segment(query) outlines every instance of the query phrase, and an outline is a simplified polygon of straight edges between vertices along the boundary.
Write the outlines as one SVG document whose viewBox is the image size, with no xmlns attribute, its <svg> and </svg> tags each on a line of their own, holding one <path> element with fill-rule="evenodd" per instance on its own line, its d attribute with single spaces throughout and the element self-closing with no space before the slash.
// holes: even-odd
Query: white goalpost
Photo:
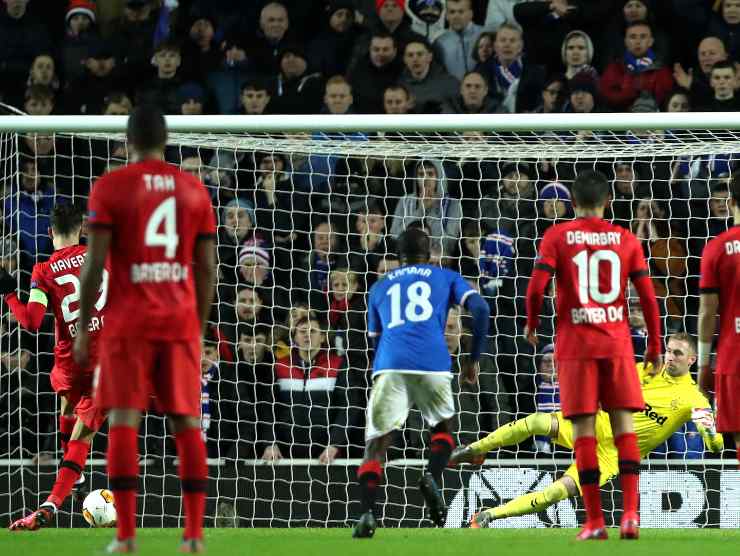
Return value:
<svg viewBox="0 0 740 556">
<path fill-rule="evenodd" d="M 200 176 L 210 191 L 219 224 L 219 283 L 206 343 L 214 349 L 203 366 L 204 428 L 210 454 L 207 526 L 345 526 L 357 517 L 355 474 L 363 446 L 364 409 L 371 383 L 372 348 L 366 341 L 364 292 L 395 264 L 393 236 L 408 225 L 425 226 L 433 237 L 433 260 L 458 271 L 478 287 L 492 309 L 491 328 L 476 389 L 454 381 L 458 410 L 456 441 L 466 444 L 527 413 L 556 409 L 551 394 L 556 377 L 522 338 L 524 298 L 539 239 L 549 224 L 572 216 L 568 190 L 578 171 L 597 168 L 608 176 L 614 193 L 609 218 L 635 232 L 643 243 L 659 301 L 664 332 L 696 332 L 699 262 L 704 244 L 729 225 L 727 179 L 740 164 L 740 113 L 629 114 L 341 116 L 169 116 L 168 161 Z M 49 255 L 48 217 L 55 203 L 84 203 L 97 176 L 128 162 L 124 116 L 0 116 L 0 183 L 3 205 L 0 264 L 17 275 L 20 300 L 27 301 L 31 266 Z M 21 330 L 2 301 L 0 317 L 0 526 L 39 506 L 52 486 L 61 456 L 57 423 L 58 404 L 50 385 L 54 337 L 50 316 L 36 335 Z M 662 451 L 643 460 L 641 503 L 643 527 L 740 527 L 740 476 L 732 453 L 710 455 L 689 425 Z M 446 469 L 443 487 L 449 510 L 446 527 L 463 527 L 480 505 L 493 505 L 550 484 L 572 461 L 572 455 L 542 438 L 494 452 L 481 469 Z M 139 448 L 141 457 L 138 523 L 145 526 L 178 526 L 182 518 L 174 447 L 159 416 L 150 414 L 141 426 Z M 419 527 L 426 523 L 416 483 L 428 455 L 429 440 L 419 415 L 413 412 L 390 452 L 380 516 L 385 526 Z M 313 313 L 322 324 L 322 350 L 337 356 L 338 368 L 329 373 L 326 361 L 291 367 L 283 359 L 291 352 L 294 323 L 303 311 Z M 498 521 L 496 527 L 575 527 L 583 517 L 580 501 L 566 500 L 540 514 Z M 88 489 L 105 487 L 106 428 L 95 438 L 85 471 Z M 448 322 L 448 345 L 455 358 L 465 355 L 468 344 L 467 317 L 456 312 Z M 636 297 L 630 299 L 630 322 L 638 358 L 646 337 Z M 58 526 L 83 526 L 78 503 L 69 499 L 58 514 Z M 544 309 L 541 346 L 553 341 L 553 295 L 550 291 Z M 618 522 L 619 484 L 603 489 L 610 523 Z"/>
</svg>

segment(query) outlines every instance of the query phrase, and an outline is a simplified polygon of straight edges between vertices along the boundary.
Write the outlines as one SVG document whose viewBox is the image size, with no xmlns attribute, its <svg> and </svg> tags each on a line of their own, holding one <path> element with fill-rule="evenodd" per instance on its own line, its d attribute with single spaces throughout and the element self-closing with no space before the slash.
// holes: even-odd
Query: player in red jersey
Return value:
<svg viewBox="0 0 740 556">
<path fill-rule="evenodd" d="M 85 333 L 107 256 L 111 267 L 105 331 L 100 344 L 99 374 L 95 394 L 96 405 L 109 410 L 108 472 L 117 510 L 118 535 L 107 548 L 109 552 L 134 552 L 136 496 L 138 477 L 137 433 L 142 412 L 149 408 L 152 397 L 158 410 L 168 415 L 176 442 L 186 518 L 181 552 L 199 552 L 203 550 L 202 531 L 207 475 L 205 446 L 200 431 L 200 377 L 201 339 L 212 302 L 215 272 L 215 219 L 209 196 L 200 180 L 163 161 L 168 130 L 162 113 L 155 107 L 139 106 L 128 119 L 127 137 L 135 162 L 98 179 L 89 198 L 88 255 L 81 276 L 80 331 L 75 342 L 75 358 L 80 361 L 87 360 L 89 335 Z"/>
<path fill-rule="evenodd" d="M 734 216 L 734 226 L 707 243 L 702 256 L 701 264 L 699 321 L 698 325 L 699 347 L 698 351 L 699 385 L 707 394 L 715 393 L 717 418 L 716 425 L 719 432 L 733 433 L 736 446 L 737 456 L 740 464 L 740 177 L 737 173 L 732 176 L 730 202 Z M 716 372 L 710 366 L 710 354 L 716 326 L 716 317 L 719 312 L 720 324 L 717 351 Z"/>
<path fill-rule="evenodd" d="M 83 495 L 84 478 L 82 471 L 88 455 L 92 438 L 104 421 L 106 415 L 92 404 L 93 369 L 97 358 L 97 339 L 103 325 L 102 311 L 106 301 L 107 271 L 95 304 L 91 325 L 91 365 L 79 366 L 73 360 L 72 343 L 78 329 L 79 276 L 87 248 L 79 244 L 82 222 L 82 211 L 71 205 L 59 205 L 52 212 L 50 233 L 55 250 L 48 261 L 36 264 L 32 270 L 31 289 L 28 303 L 23 305 L 15 292 L 15 280 L 4 271 L 0 271 L 0 292 L 7 294 L 6 301 L 21 326 L 30 331 L 39 330 L 47 308 L 51 306 L 56 322 L 56 344 L 54 350 L 55 363 L 51 373 L 51 384 L 61 399 L 60 424 L 63 454 L 56 481 L 48 498 L 35 512 L 10 524 L 10 531 L 34 530 L 50 525 L 56 512 L 76 485 L 80 488 L 78 494 Z"/>
<path fill-rule="evenodd" d="M 535 346 L 537 342 L 536 331 L 546 285 L 553 274 L 556 278 L 557 298 L 556 358 L 559 374 L 562 411 L 573 422 L 575 454 L 587 517 L 586 525 L 577 538 L 581 540 L 608 538 L 601 507 L 595 426 L 595 414 L 600 407 L 608 412 L 618 454 L 624 509 L 620 530 L 621 538 L 637 538 L 639 522 L 637 511 L 640 454 L 633 429 L 632 412 L 645 409 L 635 365 L 625 295 L 628 279 L 633 282 L 638 292 L 648 327 L 648 345 L 645 357 L 655 370 L 661 368 L 661 339 L 658 307 L 640 244 L 634 235 L 625 229 L 606 222 L 603 217 L 609 195 L 609 185 L 604 174 L 587 170 L 576 177 L 572 190 L 576 219 L 548 228 L 543 237 L 535 267 L 527 292 L 527 340 Z"/>
</svg>

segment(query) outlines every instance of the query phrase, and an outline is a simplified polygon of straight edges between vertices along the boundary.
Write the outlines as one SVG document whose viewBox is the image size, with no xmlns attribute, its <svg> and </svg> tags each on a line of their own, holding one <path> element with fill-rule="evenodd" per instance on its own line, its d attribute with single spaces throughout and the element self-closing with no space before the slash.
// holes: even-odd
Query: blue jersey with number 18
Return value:
<svg viewBox="0 0 740 556">
<path fill-rule="evenodd" d="M 452 304 L 463 305 L 467 297 L 476 292 L 458 273 L 425 264 L 404 266 L 388 273 L 384 278 L 373 286 L 369 294 L 368 313 L 368 334 L 379 338 L 375 354 L 373 373 L 391 372 L 422 373 L 432 372 L 450 373 L 451 359 L 446 345 L 444 332 L 449 308 Z"/>
</svg>

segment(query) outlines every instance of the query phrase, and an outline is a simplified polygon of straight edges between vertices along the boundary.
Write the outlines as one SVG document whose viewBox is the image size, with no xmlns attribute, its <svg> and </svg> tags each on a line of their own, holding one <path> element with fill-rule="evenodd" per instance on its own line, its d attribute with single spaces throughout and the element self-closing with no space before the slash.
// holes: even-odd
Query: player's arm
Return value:
<svg viewBox="0 0 740 556">
<path fill-rule="evenodd" d="M 204 235 L 198 237 L 195 243 L 193 259 L 194 263 L 193 267 L 198 313 L 200 320 L 202 333 L 204 333 L 207 323 L 213 299 L 216 272 L 215 261 L 215 241 L 213 235 Z"/>
<path fill-rule="evenodd" d="M 700 303 L 698 323 L 698 356 L 697 361 L 699 372 L 697 381 L 701 390 L 707 395 L 714 390 L 714 380 L 713 371 L 710 366 L 710 362 L 712 343 L 716 328 L 716 320 L 719 304 L 719 297 L 718 293 L 708 291 L 704 289 L 700 295 Z"/>
<path fill-rule="evenodd" d="M 48 299 L 44 291 L 38 288 L 32 288 L 30 294 L 28 304 L 22 303 L 17 296 L 16 289 L 16 280 L 4 268 L 0 267 L 0 294 L 6 295 L 6 301 L 11 311 L 21 326 L 23 328 L 33 332 L 39 330 L 45 314 L 48 303 Z"/>
<path fill-rule="evenodd" d="M 707 399 L 703 400 L 707 407 L 696 408 L 692 410 L 692 420 L 696 426 L 703 440 L 706 447 L 713 453 L 720 453 L 724 448 L 723 436 L 716 431 L 715 418 L 712 410 L 708 405 Z"/>
<path fill-rule="evenodd" d="M 471 315 L 473 319 L 472 329 L 473 339 L 470 356 L 470 361 L 474 363 L 478 362 L 482 353 L 489 330 L 490 312 L 489 306 L 480 294 L 471 289 L 464 299 L 464 307 Z"/>
<path fill-rule="evenodd" d="M 645 363 L 650 363 L 656 372 L 662 367 L 662 339 L 660 321 L 660 314 L 652 282 L 640 243 L 634 237 L 634 244 L 632 268 L 629 276 L 636 289 L 644 316 L 648 333 L 647 349 L 645 355 Z"/>
<path fill-rule="evenodd" d="M 552 240 L 552 234 L 546 232 L 540 244 L 537 260 L 531 277 L 528 286 L 526 296 L 526 304 L 527 322 L 525 330 L 525 335 L 530 344 L 535 345 L 537 344 L 536 330 L 539 324 L 539 320 L 545 294 L 549 280 L 554 275 L 556 266 L 556 259 L 554 246 Z"/>
</svg>

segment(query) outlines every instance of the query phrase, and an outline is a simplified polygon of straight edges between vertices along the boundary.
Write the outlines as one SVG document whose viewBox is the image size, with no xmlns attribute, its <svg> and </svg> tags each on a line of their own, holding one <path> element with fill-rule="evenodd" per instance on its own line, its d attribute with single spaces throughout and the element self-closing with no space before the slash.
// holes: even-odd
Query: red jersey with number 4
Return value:
<svg viewBox="0 0 740 556">
<path fill-rule="evenodd" d="M 80 369 L 74 361 L 72 350 L 78 324 L 80 288 L 79 274 L 83 265 L 86 252 L 86 245 L 75 245 L 55 251 L 47 261 L 35 265 L 32 271 L 31 288 L 43 291 L 47 295 L 48 305 L 54 313 L 56 324 L 55 367 L 63 371 L 92 371 L 97 360 L 97 341 L 104 322 L 102 312 L 105 305 L 109 275 L 107 270 L 104 271 L 100 290 L 94 306 L 90 326 L 90 364 L 87 369 Z"/>
<path fill-rule="evenodd" d="M 717 374 L 727 374 L 740 375 L 740 226 L 734 226 L 707 243 L 702 254 L 701 266 L 700 289 L 701 293 L 718 293 L 719 299 L 720 325 L 717 351 L 718 355 L 716 367 Z"/>
<path fill-rule="evenodd" d="M 546 231 L 540 245 L 536 267 L 553 273 L 556 279 L 557 324 L 556 331 L 556 353 L 559 359 L 581 359 L 614 358 L 633 355 L 625 293 L 628 280 L 649 273 L 639 241 L 630 231 L 601 219 L 594 218 L 580 218 L 553 226 Z"/>
<path fill-rule="evenodd" d="M 154 340 L 190 340 L 199 338 L 201 332 L 192 269 L 194 245 L 199 237 L 213 237 L 216 231 L 213 210 L 207 190 L 196 177 L 160 160 L 147 160 L 124 167 L 99 178 L 92 190 L 89 201 L 89 225 L 94 228 L 107 228 L 113 233 L 108 257 L 111 268 L 110 287 L 106 316 L 106 337 L 144 338 Z"/>
</svg>

